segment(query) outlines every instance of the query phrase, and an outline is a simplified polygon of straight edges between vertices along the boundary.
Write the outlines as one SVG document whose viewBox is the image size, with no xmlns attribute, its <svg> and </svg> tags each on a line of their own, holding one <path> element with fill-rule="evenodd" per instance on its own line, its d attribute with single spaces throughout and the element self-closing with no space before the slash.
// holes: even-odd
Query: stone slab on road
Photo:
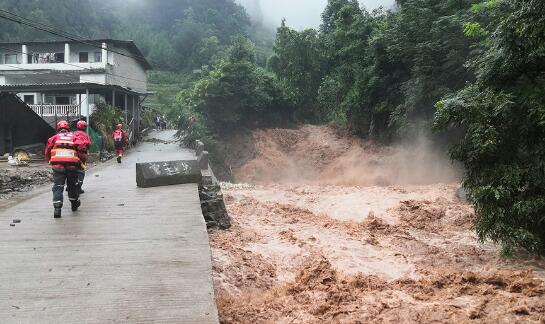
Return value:
<svg viewBox="0 0 545 324">
<path fill-rule="evenodd" d="M 190 184 L 151 188 L 137 188 L 135 181 L 135 163 L 195 158 L 192 150 L 183 150 L 175 143 L 146 142 L 133 149 L 119 166 L 114 160 L 98 167 L 87 174 L 81 210 L 72 214 L 68 202 L 63 209 L 63 218 L 56 220 L 52 218 L 51 192 L 42 193 L 11 208 L 0 211 L 0 313 L 1 323 L 217 323 L 218 319 L 211 276 L 211 262 L 209 242 L 199 200 L 197 184 Z M 168 131 L 151 135 L 163 141 L 171 141 L 173 133 Z M 14 227 L 10 226 L 14 218 L 22 221 Z"/>
<path fill-rule="evenodd" d="M 136 180 L 138 187 L 145 188 L 181 184 L 196 183 L 200 183 L 202 176 L 198 161 L 194 160 L 185 161 L 181 160 L 179 161 L 168 161 L 158 162 L 136 163 Z"/>
</svg>

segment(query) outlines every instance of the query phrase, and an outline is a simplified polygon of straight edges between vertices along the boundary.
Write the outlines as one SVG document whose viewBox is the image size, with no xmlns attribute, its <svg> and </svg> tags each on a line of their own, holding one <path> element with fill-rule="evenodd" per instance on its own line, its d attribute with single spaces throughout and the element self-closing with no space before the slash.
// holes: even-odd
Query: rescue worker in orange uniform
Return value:
<svg viewBox="0 0 545 324">
<path fill-rule="evenodd" d="M 80 179 L 81 185 L 83 185 L 85 174 L 86 165 L 87 161 L 88 151 L 92 144 L 92 138 L 87 134 L 86 130 L 88 123 L 83 120 L 79 120 L 76 125 L 78 130 L 73 133 L 80 139 L 82 144 L 80 148 L 84 153 L 80 155 L 80 157 L 82 164 L 82 171 L 80 175 Z M 84 194 L 84 190 L 80 188 L 80 194 Z"/>
<path fill-rule="evenodd" d="M 116 130 L 112 133 L 112 137 L 114 141 L 117 158 L 117 162 L 120 163 L 126 147 L 128 146 L 128 138 L 127 134 L 123 129 L 123 125 L 120 123 L 116 125 Z"/>
<path fill-rule="evenodd" d="M 54 184 L 52 189 L 53 193 L 54 218 L 60 218 L 63 205 L 63 198 L 64 186 L 66 182 L 72 211 L 77 211 L 81 204 L 79 198 L 81 186 L 80 180 L 82 171 L 82 159 L 86 160 L 86 153 L 82 148 L 86 146 L 79 137 L 69 130 L 70 127 L 68 121 L 62 120 L 57 123 L 56 129 L 58 133 L 49 139 L 45 151 L 46 158 L 53 170 L 53 178 Z"/>
<path fill-rule="evenodd" d="M 79 120 L 76 125 L 78 130 L 74 132 L 75 134 L 83 139 L 86 145 L 86 149 L 88 149 L 92 144 L 92 140 L 88 134 L 87 135 L 86 129 L 88 125 L 86 121 L 84 120 Z"/>
</svg>

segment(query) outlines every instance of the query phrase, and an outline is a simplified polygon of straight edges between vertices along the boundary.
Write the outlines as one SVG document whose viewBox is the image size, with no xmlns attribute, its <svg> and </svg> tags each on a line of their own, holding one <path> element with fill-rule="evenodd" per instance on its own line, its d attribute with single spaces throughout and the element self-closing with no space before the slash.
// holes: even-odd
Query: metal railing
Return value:
<svg viewBox="0 0 545 324">
<path fill-rule="evenodd" d="M 80 116 L 80 109 L 79 105 L 29 105 L 30 108 L 37 114 L 43 117 L 66 116 Z"/>
</svg>

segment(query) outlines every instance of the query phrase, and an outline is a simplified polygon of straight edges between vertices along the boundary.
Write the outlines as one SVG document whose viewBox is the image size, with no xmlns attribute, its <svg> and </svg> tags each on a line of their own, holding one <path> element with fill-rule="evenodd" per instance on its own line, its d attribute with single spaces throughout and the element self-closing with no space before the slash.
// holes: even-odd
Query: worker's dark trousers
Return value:
<svg viewBox="0 0 545 324">
<path fill-rule="evenodd" d="M 53 203 L 55 207 L 62 207 L 63 203 L 64 187 L 66 183 L 69 198 L 71 201 L 75 201 L 79 199 L 80 192 L 84 173 L 84 170 L 77 168 L 53 168 L 53 179 L 54 183 L 52 191 L 53 191 Z"/>
<path fill-rule="evenodd" d="M 81 193 L 82 186 L 84 182 L 85 174 L 85 169 L 77 169 L 79 170 L 78 175 L 79 188 L 80 190 L 79 192 Z"/>
<path fill-rule="evenodd" d="M 84 182 L 85 174 L 85 169 L 79 169 L 78 175 L 78 179 L 80 184 L 80 189 L 82 189 L 82 186 Z M 66 190 L 68 193 L 68 188 Z M 81 191 L 80 192 L 81 194 Z"/>
</svg>

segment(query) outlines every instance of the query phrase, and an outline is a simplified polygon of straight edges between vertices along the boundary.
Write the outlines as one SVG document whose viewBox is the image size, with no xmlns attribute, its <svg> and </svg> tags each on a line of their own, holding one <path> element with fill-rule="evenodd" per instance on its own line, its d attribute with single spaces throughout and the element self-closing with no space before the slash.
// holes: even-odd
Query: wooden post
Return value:
<svg viewBox="0 0 545 324">
<path fill-rule="evenodd" d="M 77 96 L 76 100 L 78 105 L 78 118 L 81 118 L 82 114 L 82 106 L 81 93 L 78 93 Z"/>
<path fill-rule="evenodd" d="M 87 130 L 86 128 L 87 133 L 89 133 L 90 117 L 90 112 L 89 95 L 89 90 L 87 87 L 86 92 L 86 112 Z"/>
<path fill-rule="evenodd" d="M 112 91 L 112 106 L 115 107 L 116 107 L 116 94 L 115 87 Z"/>
<path fill-rule="evenodd" d="M 124 102 L 124 111 L 125 121 L 125 125 L 128 125 L 128 97 L 127 93 L 125 93 Z"/>
<path fill-rule="evenodd" d="M 131 102 L 132 104 L 132 131 L 134 135 L 133 138 L 138 138 L 138 133 L 136 132 L 138 128 L 138 119 L 136 115 L 136 97 L 133 93 Z"/>
<path fill-rule="evenodd" d="M 136 130 L 139 137 L 140 135 L 140 97 L 139 95 L 135 95 L 136 102 L 135 103 L 135 113 L 134 113 L 136 116 Z"/>
</svg>

